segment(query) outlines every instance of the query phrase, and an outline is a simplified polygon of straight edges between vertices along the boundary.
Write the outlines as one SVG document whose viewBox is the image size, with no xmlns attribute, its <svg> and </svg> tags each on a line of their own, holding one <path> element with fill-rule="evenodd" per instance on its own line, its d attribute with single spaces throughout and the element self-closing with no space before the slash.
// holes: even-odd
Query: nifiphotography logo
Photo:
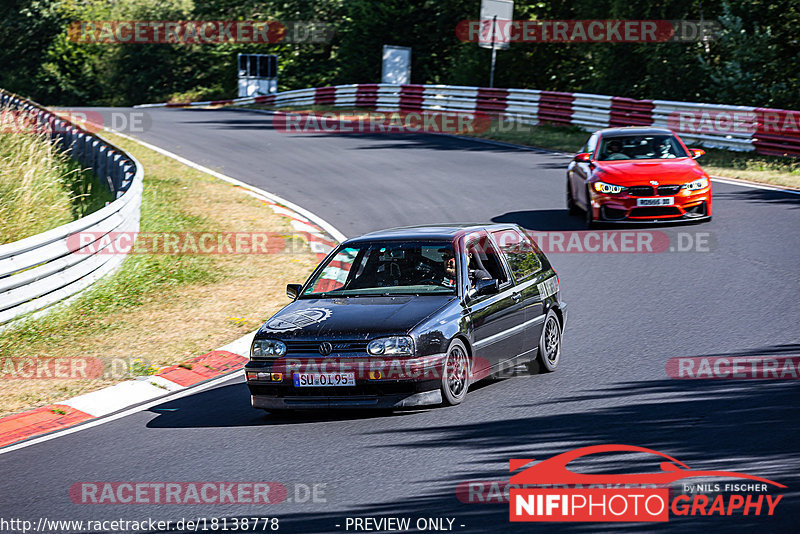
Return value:
<svg viewBox="0 0 800 534">
<path fill-rule="evenodd" d="M 629 445 L 610 444 L 578 448 L 539 462 L 511 477 L 509 498 L 510 521 L 617 522 L 667 522 L 671 511 L 674 516 L 773 515 L 783 496 L 766 493 L 769 486 L 787 488 L 776 482 L 757 476 L 732 471 L 695 470 L 666 454 L 650 449 Z M 659 456 L 666 460 L 660 463 L 661 472 L 625 474 L 585 474 L 572 472 L 567 465 L 574 460 L 601 453 L 626 453 L 637 452 Z M 732 478 L 745 479 L 751 482 L 725 483 L 683 484 L 679 491 L 671 491 L 668 485 L 677 481 L 697 477 Z M 511 473 L 532 463 L 533 459 L 511 459 L 510 466 Z M 714 498 L 699 491 L 719 492 Z"/>
</svg>

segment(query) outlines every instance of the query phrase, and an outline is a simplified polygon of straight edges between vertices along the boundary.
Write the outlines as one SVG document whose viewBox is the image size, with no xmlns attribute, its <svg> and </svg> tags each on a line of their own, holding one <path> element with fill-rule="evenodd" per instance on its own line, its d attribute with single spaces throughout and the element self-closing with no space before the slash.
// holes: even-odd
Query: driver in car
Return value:
<svg viewBox="0 0 800 534">
<path fill-rule="evenodd" d="M 655 157 L 661 159 L 675 158 L 675 155 L 672 151 L 671 146 L 666 139 L 662 139 L 657 142 L 655 153 Z"/>
<path fill-rule="evenodd" d="M 456 281 L 456 261 L 452 251 L 445 251 L 442 259 L 444 266 L 444 277 L 443 284 L 449 287 L 455 287 Z"/>
<path fill-rule="evenodd" d="M 456 283 L 456 261 L 452 251 L 445 251 L 443 255 L 444 274 L 443 285 L 450 287 L 454 287 Z M 487 279 L 491 279 L 490 273 L 484 269 L 476 262 L 474 252 L 468 252 L 469 277 L 473 288 L 478 280 Z"/>
<path fill-rule="evenodd" d="M 612 139 L 608 144 L 606 148 L 607 152 L 607 159 L 623 159 L 625 155 L 622 151 L 623 146 L 621 141 L 617 139 Z"/>
</svg>

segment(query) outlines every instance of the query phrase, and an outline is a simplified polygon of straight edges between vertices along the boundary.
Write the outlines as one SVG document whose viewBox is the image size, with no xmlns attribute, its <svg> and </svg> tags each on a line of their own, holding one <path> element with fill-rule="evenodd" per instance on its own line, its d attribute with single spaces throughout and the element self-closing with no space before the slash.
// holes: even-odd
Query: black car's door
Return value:
<svg viewBox="0 0 800 534">
<path fill-rule="evenodd" d="M 524 325 L 520 334 L 521 354 L 529 354 L 537 349 L 544 321 L 544 306 L 540 284 L 545 276 L 541 259 L 528 236 L 515 229 L 496 230 L 492 235 L 504 256 L 515 282 L 515 291 L 520 297 L 519 301 L 523 310 L 522 324 Z"/>
<path fill-rule="evenodd" d="M 572 161 L 568 168 L 568 182 L 570 185 L 573 197 L 580 206 L 585 209 L 588 204 L 588 199 L 586 193 L 586 181 L 591 177 L 591 162 L 586 162 Z M 594 133 L 581 150 L 582 152 L 594 154 L 597 145 L 598 135 Z"/>
<path fill-rule="evenodd" d="M 522 344 L 522 330 L 520 326 L 524 320 L 524 311 L 520 296 L 517 291 L 501 255 L 486 232 L 477 232 L 467 238 L 465 247 L 468 270 L 478 272 L 483 271 L 499 281 L 500 287 L 499 293 L 489 295 L 475 296 L 473 292 L 468 302 L 468 311 L 470 315 L 472 326 L 475 371 L 480 372 L 481 368 L 490 366 L 496 369 L 499 363 L 515 356 L 521 352 Z M 474 287 L 474 280 L 469 284 Z"/>
</svg>

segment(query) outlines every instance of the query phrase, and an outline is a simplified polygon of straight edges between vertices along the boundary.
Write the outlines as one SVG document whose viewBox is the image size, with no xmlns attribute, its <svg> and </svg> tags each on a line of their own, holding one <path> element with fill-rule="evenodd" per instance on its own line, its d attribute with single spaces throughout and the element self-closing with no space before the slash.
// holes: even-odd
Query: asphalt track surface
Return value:
<svg viewBox="0 0 800 534">
<path fill-rule="evenodd" d="M 577 531 L 795 531 L 800 509 L 800 433 L 797 418 L 800 390 L 797 380 L 673 380 L 664 372 L 667 359 L 679 356 L 799 355 L 800 351 L 800 231 L 800 195 L 715 183 L 714 220 L 708 224 L 657 228 L 677 243 L 679 233 L 709 232 L 711 248 L 709 252 L 619 253 L 549 253 L 570 310 L 561 365 L 554 374 L 518 377 L 475 386 L 462 406 L 401 414 L 344 414 L 277 418 L 252 409 L 243 379 L 233 378 L 214 388 L 72 434 L 0 455 L 0 516 L 5 518 L 106 519 L 272 516 L 280 518 L 281 532 L 343 531 L 346 516 L 454 517 L 454 531 L 572 530 Z M 568 216 L 564 208 L 565 156 L 433 135 L 289 135 L 273 131 L 269 115 L 227 110 L 149 109 L 149 129 L 131 135 L 278 195 L 317 213 L 348 236 L 397 225 L 461 221 L 513 221 L 536 231 L 582 230 L 581 218 Z M 507 479 L 509 458 L 546 458 L 577 447 L 609 443 L 635 444 L 664 452 L 696 469 L 723 469 L 763 476 L 789 486 L 773 517 L 672 517 L 666 524 L 509 524 L 507 504 L 461 504 L 454 494 L 459 481 Z M 66 490 L 78 481 L 255 481 L 326 483 L 326 503 L 285 503 L 264 507 L 241 505 L 83 505 L 71 503 Z M 640 464 L 623 460 L 599 466 L 627 473 Z"/>
</svg>

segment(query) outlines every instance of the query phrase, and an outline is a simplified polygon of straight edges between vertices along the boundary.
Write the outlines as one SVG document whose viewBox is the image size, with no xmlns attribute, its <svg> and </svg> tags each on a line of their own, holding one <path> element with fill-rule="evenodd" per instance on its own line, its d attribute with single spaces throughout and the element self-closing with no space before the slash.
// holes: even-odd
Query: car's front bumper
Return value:
<svg viewBox="0 0 800 534">
<path fill-rule="evenodd" d="M 295 396 L 251 395 L 252 404 L 254 408 L 269 410 L 339 409 L 396 409 L 435 405 L 443 403 L 440 389 L 436 389 L 423 392 L 406 394 L 364 395 L 353 394 L 345 396 Z"/>
<path fill-rule="evenodd" d="M 285 358 L 273 360 L 250 360 L 244 368 L 253 407 L 270 410 L 344 408 L 403 408 L 441 404 L 442 400 L 440 389 L 442 381 L 441 376 L 445 354 L 436 354 L 424 357 L 391 359 L 387 358 Z M 298 372 L 304 373 L 318 371 L 340 373 L 354 372 L 355 376 L 355 386 L 301 387 L 295 385 L 293 375 Z M 381 372 L 380 378 L 373 375 L 377 369 Z"/>
<path fill-rule="evenodd" d="M 711 192 L 710 190 L 697 193 L 681 193 L 673 195 L 674 203 L 666 206 L 640 206 L 636 203 L 641 197 L 618 195 L 592 194 L 591 209 L 593 210 L 594 220 L 606 223 L 631 223 L 654 222 L 666 223 L 684 221 L 701 221 L 710 219 L 712 214 Z"/>
</svg>

